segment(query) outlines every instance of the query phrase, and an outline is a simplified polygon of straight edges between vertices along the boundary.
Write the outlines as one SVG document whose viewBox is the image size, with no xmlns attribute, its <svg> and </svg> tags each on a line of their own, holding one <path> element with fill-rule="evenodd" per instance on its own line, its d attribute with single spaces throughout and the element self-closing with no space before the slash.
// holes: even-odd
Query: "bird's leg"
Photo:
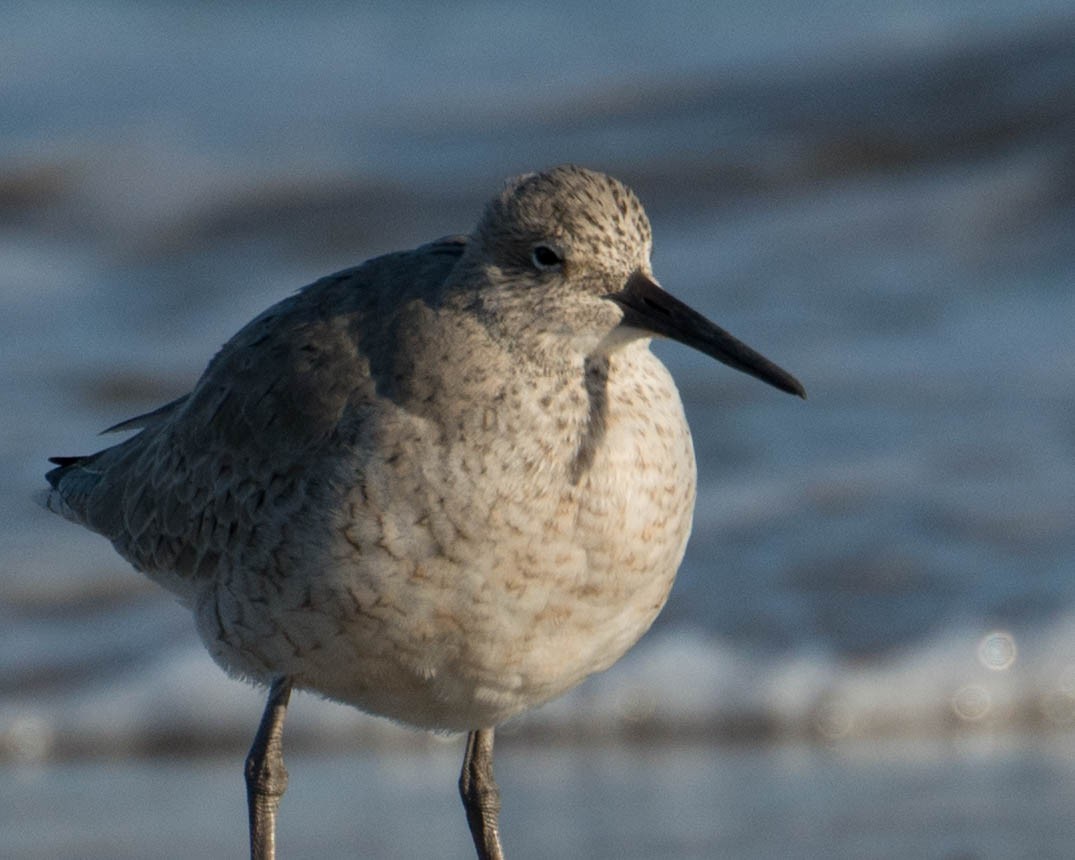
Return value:
<svg viewBox="0 0 1075 860">
<path fill-rule="evenodd" d="M 288 774 L 282 760 L 282 730 L 292 686 L 290 678 L 282 677 L 273 681 L 258 730 L 245 762 L 245 773 L 249 818 L 250 854 L 252 860 L 275 860 L 275 832 L 276 814 L 288 781 Z"/>
<path fill-rule="evenodd" d="M 498 829 L 498 817 L 500 809 L 500 798 L 493 772 L 493 752 L 494 728 L 487 728 L 469 732 L 459 783 L 459 788 L 479 860 L 504 860 Z"/>
</svg>

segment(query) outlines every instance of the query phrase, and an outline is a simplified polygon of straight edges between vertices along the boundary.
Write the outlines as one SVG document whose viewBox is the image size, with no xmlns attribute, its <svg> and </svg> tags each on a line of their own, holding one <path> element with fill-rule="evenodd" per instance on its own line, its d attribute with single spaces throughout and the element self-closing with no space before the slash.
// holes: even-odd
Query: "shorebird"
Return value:
<svg viewBox="0 0 1075 860">
<path fill-rule="evenodd" d="M 618 660 L 651 625 L 666 600 L 686 546 L 695 500 L 696 469 L 690 434 L 672 377 L 648 348 L 654 336 L 674 339 L 791 394 L 806 396 L 799 381 L 660 288 L 650 268 L 651 226 L 638 199 L 627 186 L 603 174 L 571 165 L 515 178 L 489 203 L 472 233 L 377 258 L 317 281 L 260 314 L 223 346 L 189 394 L 110 429 L 140 432 L 89 457 L 53 457 L 46 506 L 109 539 L 121 556 L 188 604 L 210 655 L 229 673 L 270 686 L 267 705 L 245 765 L 252 858 L 274 857 L 276 812 L 288 780 L 281 753 L 283 721 L 293 686 L 414 726 L 468 733 L 459 788 L 479 859 L 500 859 L 499 796 L 492 770 L 494 729 L 505 720 L 560 695 Z"/>
</svg>

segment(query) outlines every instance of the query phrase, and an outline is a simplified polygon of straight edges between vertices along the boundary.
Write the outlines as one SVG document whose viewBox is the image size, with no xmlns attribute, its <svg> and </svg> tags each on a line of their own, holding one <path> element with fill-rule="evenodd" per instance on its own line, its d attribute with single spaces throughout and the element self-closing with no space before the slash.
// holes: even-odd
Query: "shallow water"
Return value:
<svg viewBox="0 0 1075 860">
<path fill-rule="evenodd" d="M 257 14 L 240 4 L 188 12 L 157 4 L 11 4 L 0 39 L 0 350 L 0 756 L 25 762 L 105 750 L 213 749 L 246 738 L 256 721 L 261 695 L 224 678 L 203 653 L 184 611 L 124 567 L 105 543 L 31 506 L 48 455 L 92 450 L 98 430 L 185 392 L 217 346 L 253 314 L 316 276 L 396 247 L 467 229 L 504 175 L 569 159 L 610 171 L 637 187 L 655 225 L 654 267 L 666 286 L 804 379 L 811 399 L 801 404 L 673 345 L 656 346 L 679 380 L 699 451 L 700 493 L 694 536 L 672 599 L 652 634 L 618 668 L 520 723 L 514 732 L 597 738 L 642 730 L 661 735 L 844 738 L 895 732 L 918 738 L 962 728 L 1062 730 L 1075 723 L 1075 434 L 1071 420 L 1075 382 L 1075 18 L 1068 2 L 917 4 L 725 4 L 688 21 L 639 3 L 620 15 L 557 4 L 493 15 L 480 3 L 433 25 L 418 4 L 398 18 L 395 4 L 325 5 Z M 398 747 L 404 734 L 330 704 L 309 702 L 308 716 L 288 728 L 300 742 Z"/>
<path fill-rule="evenodd" d="M 752 747 L 694 744 L 533 748 L 502 745 L 496 767 L 503 794 L 502 832 L 511 857 L 522 858 L 774 858 L 982 858 L 1068 858 L 1075 831 L 1069 812 L 1075 799 L 1075 762 L 1070 739 L 976 738 L 948 741 L 852 742 L 829 747 L 794 745 Z M 238 755 L 233 759 L 104 759 L 9 768 L 0 784 L 0 821 L 6 856 L 22 858 L 167 858 L 240 856 L 245 849 L 245 812 Z M 467 858 L 473 855 L 454 784 L 460 743 L 413 750 L 289 756 L 290 783 L 279 821 L 279 851 L 285 857 Z"/>
</svg>

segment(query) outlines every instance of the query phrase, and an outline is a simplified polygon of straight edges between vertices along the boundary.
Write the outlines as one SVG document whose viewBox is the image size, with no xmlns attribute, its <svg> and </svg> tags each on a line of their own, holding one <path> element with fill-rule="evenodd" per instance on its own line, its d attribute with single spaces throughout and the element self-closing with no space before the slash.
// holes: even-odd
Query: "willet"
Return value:
<svg viewBox="0 0 1075 860">
<path fill-rule="evenodd" d="M 648 347 L 652 336 L 670 337 L 793 394 L 805 395 L 797 380 L 661 289 L 650 271 L 651 225 L 633 191 L 611 177 L 576 166 L 512 179 L 486 209 L 473 233 L 378 258 L 320 280 L 263 312 L 225 344 L 188 395 L 111 429 L 141 432 L 91 456 L 54 458 L 46 506 L 108 538 L 124 558 L 189 604 L 207 650 L 230 673 L 270 685 L 268 704 L 246 763 L 252 857 L 273 857 L 276 812 L 288 780 L 281 754 L 282 723 L 293 686 L 414 726 L 469 733 L 459 787 L 479 858 L 500 858 L 499 797 L 492 770 L 494 727 L 563 693 L 620 658 L 650 626 L 666 600 L 691 529 L 696 477 L 691 438 L 673 380 Z"/>
</svg>

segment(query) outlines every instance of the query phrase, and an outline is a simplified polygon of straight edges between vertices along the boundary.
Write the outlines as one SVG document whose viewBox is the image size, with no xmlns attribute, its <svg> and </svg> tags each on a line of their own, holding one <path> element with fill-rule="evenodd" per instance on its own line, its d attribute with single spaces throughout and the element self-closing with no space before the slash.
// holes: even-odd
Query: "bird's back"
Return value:
<svg viewBox="0 0 1075 860">
<path fill-rule="evenodd" d="M 223 345 L 191 392 L 161 408 L 115 426 L 112 430 L 140 429 L 136 436 L 89 456 L 52 458 L 58 467 L 49 472 L 46 507 L 108 538 L 119 552 L 136 567 L 186 599 L 244 540 L 253 555 L 270 553 L 274 526 L 295 515 L 303 499 L 311 501 L 322 473 L 317 467 L 337 447 L 360 435 L 364 408 L 378 396 L 363 331 L 389 326 L 402 305 L 415 299 L 431 301 L 466 246 L 463 237 L 450 237 L 409 252 L 388 255 L 321 279 L 263 312 Z"/>
</svg>

